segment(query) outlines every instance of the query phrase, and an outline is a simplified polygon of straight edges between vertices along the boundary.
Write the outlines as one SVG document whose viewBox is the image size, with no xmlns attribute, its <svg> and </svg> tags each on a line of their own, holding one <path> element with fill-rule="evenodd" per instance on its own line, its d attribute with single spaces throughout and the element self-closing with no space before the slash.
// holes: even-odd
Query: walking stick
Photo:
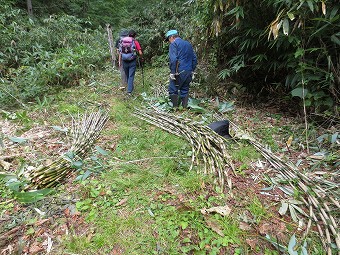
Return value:
<svg viewBox="0 0 340 255">
<path fill-rule="evenodd" d="M 138 57 L 138 61 L 142 71 L 142 74 L 143 86 L 144 88 L 144 74 L 143 65 L 143 61 L 140 60 L 140 57 Z"/>
</svg>

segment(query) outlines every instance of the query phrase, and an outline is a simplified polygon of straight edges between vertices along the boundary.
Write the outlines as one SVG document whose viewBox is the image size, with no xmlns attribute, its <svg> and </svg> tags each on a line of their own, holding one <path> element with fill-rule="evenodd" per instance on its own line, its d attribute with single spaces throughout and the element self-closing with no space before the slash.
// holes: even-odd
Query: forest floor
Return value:
<svg viewBox="0 0 340 255">
<path fill-rule="evenodd" d="M 118 74 L 111 77 L 102 76 L 97 85 L 86 85 L 65 90 L 59 94 L 46 98 L 46 105 L 30 105 L 28 109 L 19 109 L 12 112 L 4 111 L 0 118 L 2 137 L 0 171 L 24 176 L 27 171 L 41 165 L 47 165 L 67 151 L 70 145 L 66 135 L 59 129 L 68 125 L 69 115 L 92 108 L 105 108 L 109 110 L 110 118 L 96 144 L 109 153 L 100 159 L 108 165 L 101 173 L 92 173 L 87 179 L 75 181 L 80 172 L 74 172 L 54 194 L 32 203 L 21 203 L 14 199 L 12 194 L 4 185 L 0 186 L 0 254 L 212 254 L 282 254 L 265 238 L 269 236 L 286 248 L 293 235 L 302 236 L 306 228 L 306 222 L 294 221 L 289 213 L 279 213 L 282 202 L 291 199 L 283 190 L 270 184 L 268 180 L 277 177 L 278 173 L 258 154 L 251 152 L 245 155 L 235 154 L 234 162 L 237 172 L 230 174 L 233 189 L 221 194 L 211 178 L 187 172 L 190 157 L 184 154 L 190 150 L 188 144 L 166 132 L 132 117 L 133 107 L 141 107 L 146 104 L 144 92 L 154 84 L 147 79 L 157 82 L 154 73 L 145 74 L 146 85 L 142 85 L 141 75 L 137 73 L 135 94 L 129 99 L 120 88 Z M 291 116 L 272 101 L 258 105 L 250 105 L 234 99 L 234 108 L 222 115 L 273 149 L 276 156 L 298 165 L 300 169 L 313 168 L 313 176 L 329 175 L 330 180 L 334 181 L 334 161 L 325 161 L 319 149 L 308 151 L 304 138 L 305 127 L 302 119 Z M 337 127 L 322 128 L 315 125 L 309 136 L 310 146 L 315 144 L 335 153 L 339 153 L 339 145 L 318 143 L 317 137 L 336 133 Z M 182 110 L 174 113 L 200 122 L 211 115 Z M 310 254 L 325 254 L 321 244 L 315 239 L 316 227 L 312 227 L 313 247 L 309 247 Z M 214 97 L 204 102 L 207 109 L 217 103 Z M 164 157 L 158 162 L 149 162 L 158 157 Z M 109 223 L 109 221 L 121 221 L 125 223 Z M 19 142 L 14 137 L 26 139 Z"/>
</svg>

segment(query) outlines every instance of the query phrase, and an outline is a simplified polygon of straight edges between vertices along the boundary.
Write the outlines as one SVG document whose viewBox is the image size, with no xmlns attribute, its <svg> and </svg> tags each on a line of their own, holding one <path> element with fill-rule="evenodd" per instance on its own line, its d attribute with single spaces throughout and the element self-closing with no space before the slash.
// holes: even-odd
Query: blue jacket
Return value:
<svg viewBox="0 0 340 255">
<path fill-rule="evenodd" d="M 197 65 L 197 58 L 192 46 L 189 42 L 178 37 L 170 44 L 169 49 L 169 58 L 170 72 L 173 74 L 177 73 L 176 72 L 176 65 L 177 61 L 179 61 L 179 65 L 178 72 L 180 72 L 184 70 L 187 71 L 194 71 Z"/>
</svg>

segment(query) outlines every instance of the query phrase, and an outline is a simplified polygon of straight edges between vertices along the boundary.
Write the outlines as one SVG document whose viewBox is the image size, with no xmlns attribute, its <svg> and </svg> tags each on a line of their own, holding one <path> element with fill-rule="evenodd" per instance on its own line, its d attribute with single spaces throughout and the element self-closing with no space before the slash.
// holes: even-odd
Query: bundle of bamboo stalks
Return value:
<svg viewBox="0 0 340 255">
<path fill-rule="evenodd" d="M 268 161 L 284 180 L 287 183 L 299 194 L 305 206 L 305 211 L 308 216 L 308 222 L 304 236 L 305 238 L 310 231 L 313 221 L 316 226 L 320 235 L 320 238 L 328 255 L 332 254 L 331 244 L 334 243 L 339 251 L 340 247 L 340 239 L 338 226 L 339 196 L 338 184 L 325 180 L 314 180 L 303 173 L 293 164 L 289 162 L 285 162 L 260 143 L 233 123 L 229 122 L 233 131 L 238 139 L 245 140 L 254 146 Z M 180 137 L 184 138 L 189 142 L 192 147 L 192 160 L 191 169 L 195 161 L 199 164 L 199 160 L 203 160 L 204 166 L 203 174 L 213 174 L 218 176 L 218 181 L 222 188 L 226 179 L 230 189 L 232 186 L 231 181 L 228 175 L 227 167 L 234 169 L 232 162 L 227 150 L 227 140 L 215 133 L 206 126 L 200 124 L 173 114 L 162 112 L 156 109 L 141 110 L 137 109 L 135 112 L 135 116 Z"/>
<path fill-rule="evenodd" d="M 108 119 L 108 114 L 105 112 L 99 111 L 86 114 L 82 117 L 79 114 L 77 119 L 72 118 L 72 125 L 70 130 L 71 142 L 71 147 L 69 151 L 76 157 L 81 159 L 87 154 L 91 147 L 100 135 L 100 133 Z M 26 189 L 26 190 L 48 188 L 54 187 L 63 182 L 66 178 L 72 174 L 74 170 L 69 158 L 64 155 L 60 157 L 52 163 L 46 166 L 41 167 L 30 173 L 28 178 L 30 182 Z"/>
<path fill-rule="evenodd" d="M 219 135 L 206 126 L 170 113 L 161 112 L 156 109 L 152 110 L 145 110 L 135 109 L 135 116 L 180 137 L 185 138 L 191 146 L 192 150 L 191 170 L 193 168 L 194 164 L 203 161 L 204 167 L 202 172 L 199 167 L 199 171 L 206 175 L 210 174 L 217 177 L 217 181 L 223 191 L 226 182 L 231 191 L 232 183 L 229 174 L 230 169 L 234 172 L 234 167 L 228 152 L 227 143 L 228 140 Z"/>
<path fill-rule="evenodd" d="M 245 140 L 254 146 L 268 161 L 277 172 L 282 176 L 284 181 L 290 185 L 293 190 L 298 192 L 295 194 L 301 194 L 301 199 L 306 207 L 305 210 L 308 216 L 308 224 L 304 236 L 306 237 L 310 230 L 313 220 L 318 230 L 323 245 L 328 254 L 332 254 L 331 246 L 332 242 L 336 244 L 338 251 L 340 248 L 340 238 L 338 226 L 339 219 L 337 217 L 339 213 L 340 206 L 339 201 L 339 193 L 338 184 L 323 179 L 314 180 L 303 173 L 292 162 L 285 162 L 274 154 L 268 149 L 262 145 L 255 139 L 245 132 L 241 130 L 238 126 L 231 122 L 230 123 L 239 138 Z"/>
</svg>

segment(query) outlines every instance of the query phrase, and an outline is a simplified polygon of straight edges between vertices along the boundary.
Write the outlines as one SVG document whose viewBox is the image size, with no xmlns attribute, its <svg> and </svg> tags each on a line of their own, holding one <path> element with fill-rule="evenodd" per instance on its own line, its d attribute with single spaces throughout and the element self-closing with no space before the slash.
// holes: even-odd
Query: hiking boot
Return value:
<svg viewBox="0 0 340 255">
<path fill-rule="evenodd" d="M 182 107 L 185 108 L 187 108 L 188 104 L 189 96 L 187 95 L 186 97 L 182 98 L 182 102 L 180 103 L 182 103 Z"/>
<path fill-rule="evenodd" d="M 178 95 L 170 95 L 170 98 L 173 105 L 173 108 L 177 108 L 178 106 Z"/>
</svg>

